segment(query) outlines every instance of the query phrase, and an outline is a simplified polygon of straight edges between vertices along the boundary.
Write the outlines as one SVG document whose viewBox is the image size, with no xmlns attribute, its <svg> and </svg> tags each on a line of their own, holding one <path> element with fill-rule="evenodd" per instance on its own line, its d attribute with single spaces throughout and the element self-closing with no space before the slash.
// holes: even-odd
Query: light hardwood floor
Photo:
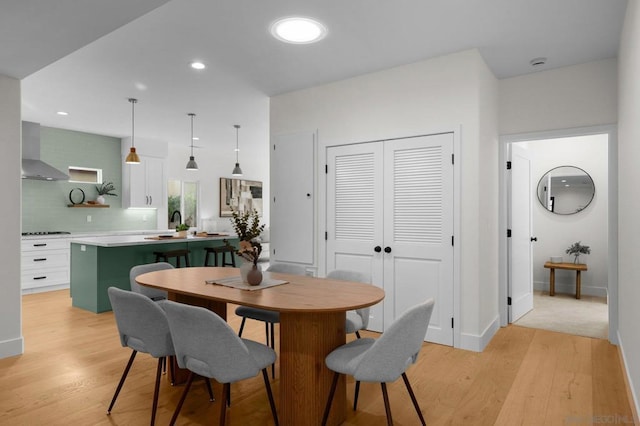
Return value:
<svg viewBox="0 0 640 426">
<path fill-rule="evenodd" d="M 428 425 L 525 425 L 562 424 L 587 425 L 599 420 L 603 423 L 632 424 L 632 412 L 628 402 L 617 350 L 607 341 L 515 326 L 501 328 L 482 354 L 428 343 L 424 345 L 417 363 L 407 371 Z M 106 416 L 106 409 L 131 351 L 120 346 L 112 313 L 95 314 L 71 307 L 68 290 L 23 296 L 23 330 L 26 351 L 23 355 L 0 360 L 0 425 L 146 425 L 149 421 L 156 361 L 144 354 L 139 354 L 111 415 Z M 228 425 L 269 425 L 272 421 L 261 375 L 232 385 L 232 405 L 227 415 Z M 379 384 L 362 383 L 357 413 L 348 408 L 346 425 L 367 425 L 386 424 Z M 217 424 L 220 402 L 209 403 L 203 382 L 196 382 L 185 403 L 178 424 Z M 401 380 L 389 386 L 392 411 L 396 425 L 420 424 Z M 165 379 L 161 384 L 157 424 L 167 424 L 182 390 L 182 386 L 171 387 Z M 264 342 L 263 324 L 248 320 L 244 337 Z M 230 305 L 228 318 L 232 327 L 237 330 L 240 322 Z M 272 384 L 278 406 L 278 369 Z M 350 379 L 346 385 L 351 405 L 354 383 Z M 214 393 L 220 396 L 221 386 L 214 382 Z"/>
</svg>

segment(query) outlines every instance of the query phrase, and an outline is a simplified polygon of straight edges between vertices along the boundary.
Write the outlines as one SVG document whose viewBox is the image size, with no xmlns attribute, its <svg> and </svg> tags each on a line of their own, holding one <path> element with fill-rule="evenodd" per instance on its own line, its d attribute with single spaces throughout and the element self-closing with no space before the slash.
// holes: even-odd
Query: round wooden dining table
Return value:
<svg viewBox="0 0 640 426">
<path fill-rule="evenodd" d="M 333 374 L 325 365 L 324 359 L 335 348 L 346 343 L 345 325 L 346 311 L 371 306 L 383 300 L 385 291 L 374 285 L 315 277 L 266 272 L 263 279 L 283 280 L 287 283 L 252 291 L 220 285 L 205 283 L 239 275 L 239 269 L 226 267 L 193 267 L 156 271 L 140 275 L 135 279 L 139 284 L 167 291 L 169 300 L 205 307 L 226 319 L 227 303 L 242 305 L 280 312 L 280 345 L 279 352 L 280 374 L 280 399 L 278 409 L 280 423 L 284 425 L 311 425 L 320 424 L 331 385 Z M 328 425 L 338 425 L 346 419 L 346 382 L 342 374 L 336 390 Z"/>
</svg>

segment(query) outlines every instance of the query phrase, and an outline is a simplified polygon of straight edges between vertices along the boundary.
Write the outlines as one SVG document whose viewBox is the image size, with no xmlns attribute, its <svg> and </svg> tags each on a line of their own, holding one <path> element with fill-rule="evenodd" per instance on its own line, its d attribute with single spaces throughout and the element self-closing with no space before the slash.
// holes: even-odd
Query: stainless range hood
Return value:
<svg viewBox="0 0 640 426">
<path fill-rule="evenodd" d="M 69 176 L 48 164 L 40 160 L 40 125 L 37 123 L 22 121 L 22 178 L 27 179 L 46 180 L 50 181 L 59 180 L 68 180 Z"/>
</svg>

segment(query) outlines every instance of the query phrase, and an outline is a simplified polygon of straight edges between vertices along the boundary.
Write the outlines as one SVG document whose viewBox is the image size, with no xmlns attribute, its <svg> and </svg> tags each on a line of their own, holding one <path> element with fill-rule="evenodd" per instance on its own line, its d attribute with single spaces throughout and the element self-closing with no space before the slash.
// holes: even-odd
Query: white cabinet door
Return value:
<svg viewBox="0 0 640 426">
<path fill-rule="evenodd" d="M 140 155 L 141 163 L 130 165 L 126 164 L 123 166 L 124 184 L 123 196 L 125 207 L 139 207 L 152 208 L 164 205 L 164 159 L 144 156 Z"/>
<path fill-rule="evenodd" d="M 334 269 L 350 269 L 370 273 L 373 284 L 384 288 L 386 297 L 382 303 L 372 308 L 369 329 L 382 332 L 406 309 L 432 296 L 437 301 L 425 339 L 442 344 L 453 345 L 453 329 L 451 323 L 453 316 L 453 167 L 451 160 L 453 149 L 453 134 L 442 134 L 328 148 L 327 209 L 327 271 Z"/>
</svg>

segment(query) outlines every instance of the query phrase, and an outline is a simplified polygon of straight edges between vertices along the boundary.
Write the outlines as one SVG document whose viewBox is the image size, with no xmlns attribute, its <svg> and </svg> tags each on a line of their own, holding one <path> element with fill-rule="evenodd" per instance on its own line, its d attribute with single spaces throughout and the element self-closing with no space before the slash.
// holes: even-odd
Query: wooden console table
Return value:
<svg viewBox="0 0 640 426">
<path fill-rule="evenodd" d="M 572 270 L 576 270 L 576 299 L 580 299 L 581 295 L 581 271 L 587 271 L 587 264 L 563 263 L 556 263 L 546 262 L 543 267 L 550 269 L 550 296 L 555 296 L 555 269 Z"/>
</svg>

